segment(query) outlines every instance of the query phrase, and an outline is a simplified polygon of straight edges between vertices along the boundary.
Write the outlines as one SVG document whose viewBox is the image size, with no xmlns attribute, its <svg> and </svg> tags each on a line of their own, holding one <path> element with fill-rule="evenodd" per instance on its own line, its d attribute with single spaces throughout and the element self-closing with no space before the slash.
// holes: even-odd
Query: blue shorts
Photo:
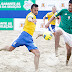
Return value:
<svg viewBox="0 0 72 72">
<path fill-rule="evenodd" d="M 55 25 L 51 25 L 51 23 L 48 28 L 48 30 L 52 32 L 53 34 L 55 31 Z"/>
<path fill-rule="evenodd" d="M 15 48 L 20 46 L 24 46 L 25 45 L 28 49 L 29 51 L 33 49 L 38 49 L 37 46 L 36 47 L 33 41 L 33 39 L 31 35 L 24 31 L 23 31 L 17 39 L 13 42 L 11 46 L 13 46 Z"/>
</svg>

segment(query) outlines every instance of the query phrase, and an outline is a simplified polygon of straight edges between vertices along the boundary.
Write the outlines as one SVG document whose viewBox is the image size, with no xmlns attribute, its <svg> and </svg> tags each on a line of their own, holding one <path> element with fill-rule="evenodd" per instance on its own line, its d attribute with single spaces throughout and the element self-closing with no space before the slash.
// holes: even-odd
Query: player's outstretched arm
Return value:
<svg viewBox="0 0 72 72">
<path fill-rule="evenodd" d="M 51 18 L 45 26 L 45 28 L 48 28 L 50 23 L 52 22 L 50 21 L 53 21 L 55 19 L 55 15 L 51 17 Z"/>
</svg>

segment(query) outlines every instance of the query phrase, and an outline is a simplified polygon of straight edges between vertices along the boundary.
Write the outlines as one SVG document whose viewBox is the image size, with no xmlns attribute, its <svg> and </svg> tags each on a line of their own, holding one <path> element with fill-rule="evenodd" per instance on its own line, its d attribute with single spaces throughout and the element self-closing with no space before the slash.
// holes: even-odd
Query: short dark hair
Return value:
<svg viewBox="0 0 72 72">
<path fill-rule="evenodd" d="M 69 3 L 72 3 L 72 0 L 70 0 Z"/>
<path fill-rule="evenodd" d="M 36 4 L 32 4 L 31 9 L 35 6 L 36 7 L 38 7 L 38 5 Z"/>
<path fill-rule="evenodd" d="M 52 9 L 55 7 L 57 6 L 53 6 Z"/>
</svg>

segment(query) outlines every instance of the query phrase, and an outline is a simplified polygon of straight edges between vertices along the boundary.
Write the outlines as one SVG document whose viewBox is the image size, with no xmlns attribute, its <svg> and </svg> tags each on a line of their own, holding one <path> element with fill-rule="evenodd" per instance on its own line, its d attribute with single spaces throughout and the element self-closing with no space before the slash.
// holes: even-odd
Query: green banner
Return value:
<svg viewBox="0 0 72 72">
<path fill-rule="evenodd" d="M 13 22 L 13 18 L 0 18 L 0 30 L 13 30 L 14 28 Z"/>
<path fill-rule="evenodd" d="M 35 0 L 4 0 L 0 1 L 0 10 L 29 10 L 30 9 L 32 4 L 35 3 Z"/>
</svg>

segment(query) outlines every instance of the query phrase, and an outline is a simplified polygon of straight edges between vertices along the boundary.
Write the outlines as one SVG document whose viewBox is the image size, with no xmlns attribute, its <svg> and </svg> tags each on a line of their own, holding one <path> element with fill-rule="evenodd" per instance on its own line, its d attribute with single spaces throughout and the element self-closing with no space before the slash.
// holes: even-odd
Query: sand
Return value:
<svg viewBox="0 0 72 72">
<path fill-rule="evenodd" d="M 62 36 L 61 35 L 60 44 L 61 46 L 63 47 L 59 48 L 58 53 L 58 57 L 55 56 L 54 40 L 54 36 L 52 39 L 52 40 L 47 41 L 46 39 L 45 41 L 43 37 L 38 37 L 40 38 L 36 39 L 37 34 L 42 33 L 40 32 L 35 32 L 33 38 L 35 43 L 39 49 L 40 53 L 40 57 L 39 68 L 39 72 L 72 72 L 72 56 L 70 59 L 68 66 L 64 65 L 66 64 L 66 50 L 64 40 Z M 23 47 L 19 47 L 12 51 L 13 52 L 4 51 L 0 51 L 0 72 L 34 72 L 34 61 L 33 63 L 34 59 L 34 55 L 30 52 L 29 52 L 25 46 L 21 46 Z M 0 48 L 7 46 L 8 45 L 9 47 L 16 38 L 17 38 L 20 33 L 20 31 L 0 31 Z"/>
</svg>

